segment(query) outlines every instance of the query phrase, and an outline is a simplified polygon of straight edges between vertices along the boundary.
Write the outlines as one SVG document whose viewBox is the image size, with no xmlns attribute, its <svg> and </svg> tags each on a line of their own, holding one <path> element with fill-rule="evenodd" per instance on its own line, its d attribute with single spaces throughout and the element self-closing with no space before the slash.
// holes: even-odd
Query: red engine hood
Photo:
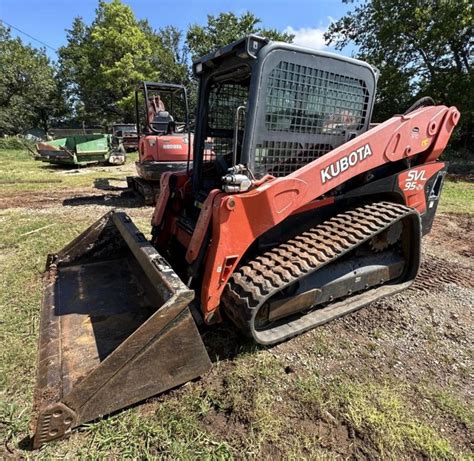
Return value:
<svg viewBox="0 0 474 461">
<path fill-rule="evenodd" d="M 188 134 L 173 134 L 171 135 L 147 135 L 140 138 L 140 161 L 162 161 L 183 162 L 187 161 L 188 153 Z M 191 133 L 191 159 L 192 157 L 192 150 L 193 136 Z"/>
</svg>

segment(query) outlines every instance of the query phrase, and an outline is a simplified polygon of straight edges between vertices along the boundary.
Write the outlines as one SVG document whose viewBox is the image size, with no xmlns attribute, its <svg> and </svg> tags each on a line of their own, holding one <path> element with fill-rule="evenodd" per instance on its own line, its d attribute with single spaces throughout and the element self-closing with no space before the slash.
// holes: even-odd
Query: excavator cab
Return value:
<svg viewBox="0 0 474 461">
<path fill-rule="evenodd" d="M 192 141 L 187 93 L 186 89 L 183 85 L 166 83 L 141 82 L 135 92 L 136 117 L 137 131 L 139 138 L 139 159 L 137 163 L 137 170 L 141 178 L 148 180 L 158 181 L 162 172 L 167 170 L 164 165 L 168 165 L 168 170 L 187 168 L 191 159 Z"/>
<path fill-rule="evenodd" d="M 137 132 L 147 135 L 154 134 L 159 135 L 170 134 L 178 132 L 188 132 L 190 122 L 188 100 L 186 88 L 180 84 L 176 84 L 156 82 L 147 82 L 145 81 L 140 83 L 135 91 L 135 103 Z"/>
<path fill-rule="evenodd" d="M 152 219 L 152 239 L 148 240 L 123 211 L 109 212 L 58 253 L 47 257 L 39 341 L 37 389 L 35 395 L 34 447 L 69 434 L 74 427 L 140 401 L 202 375 L 210 368 L 210 360 L 188 306 L 193 301 L 197 314 L 209 325 L 221 320 L 224 312 L 243 333 L 263 345 L 273 345 L 410 286 L 419 270 L 421 235 L 429 231 L 440 195 L 446 165 L 438 161 L 460 116 L 456 108 L 423 104 L 369 129 L 378 71 L 362 61 L 250 35 L 196 61 L 192 66 L 199 83 L 192 170 L 189 147 L 184 161 L 189 168 L 161 173 L 160 192 Z M 144 94 L 146 120 L 143 126 L 137 123 L 141 147 L 155 148 L 174 129 L 171 106 L 164 107 L 162 85 L 158 96 L 150 94 L 155 84 L 143 83 L 138 93 Z M 140 164 L 157 163 L 150 150 L 140 152 Z M 172 93 L 181 90 L 175 85 L 165 84 Z M 170 141 L 162 152 L 174 152 Z"/>
</svg>

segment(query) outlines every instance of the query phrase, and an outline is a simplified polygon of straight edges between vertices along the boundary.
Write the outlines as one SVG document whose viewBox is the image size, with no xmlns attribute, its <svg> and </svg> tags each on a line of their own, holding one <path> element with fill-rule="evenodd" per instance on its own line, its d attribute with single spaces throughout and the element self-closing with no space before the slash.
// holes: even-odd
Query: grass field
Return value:
<svg viewBox="0 0 474 461">
<path fill-rule="evenodd" d="M 47 253 L 58 250 L 109 209 L 123 185 L 123 177 L 133 173 L 133 155 L 125 167 L 99 167 L 65 170 L 33 161 L 24 151 L 0 151 L 0 388 L 0 458 L 12 456 L 40 459 L 67 458 L 202 459 L 280 458 L 335 459 L 355 458 L 384 459 L 472 459 L 472 436 L 474 417 L 468 396 L 472 386 L 472 342 L 471 338 L 473 291 L 466 285 L 448 285 L 432 292 L 411 290 L 273 348 L 258 347 L 241 338 L 226 324 L 204 332 L 214 366 L 202 379 L 74 431 L 70 439 L 50 444 L 35 452 L 29 450 L 29 421 L 34 383 L 42 273 Z M 437 241 L 443 241 L 446 225 L 435 226 L 433 239 L 427 241 L 428 257 L 444 258 L 465 271 L 472 270 L 471 255 L 457 252 L 457 243 L 471 238 L 474 209 L 474 186 L 473 182 L 458 181 L 445 183 L 439 210 L 442 219 L 453 226 L 450 236 L 454 243 L 440 253 Z M 146 233 L 152 209 L 117 199 Z M 119 185 L 105 190 L 101 186 L 115 181 Z M 71 203 L 68 199 L 78 196 L 88 199 Z M 432 313 L 434 304 L 444 307 Z M 111 196 L 101 202 L 103 194 Z"/>
</svg>

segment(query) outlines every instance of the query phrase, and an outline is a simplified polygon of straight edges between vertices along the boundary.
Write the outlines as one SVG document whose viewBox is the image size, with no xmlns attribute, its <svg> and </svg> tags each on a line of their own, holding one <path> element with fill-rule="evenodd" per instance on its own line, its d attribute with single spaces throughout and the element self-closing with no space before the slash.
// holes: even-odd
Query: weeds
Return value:
<svg viewBox="0 0 474 461">
<path fill-rule="evenodd" d="M 452 393 L 450 391 L 438 388 L 431 385 L 425 385 L 420 389 L 422 394 L 432 401 L 436 407 L 444 413 L 451 416 L 466 426 L 470 431 L 474 431 L 474 412 L 471 406 L 466 403 L 462 402 Z"/>
<path fill-rule="evenodd" d="M 347 422 L 358 433 L 370 438 L 371 442 L 382 458 L 396 458 L 397 453 L 415 452 L 437 459 L 448 459 L 454 456 L 454 452 L 448 440 L 440 436 L 437 431 L 415 416 L 408 402 L 407 389 L 403 386 L 384 383 L 378 384 L 368 381 L 357 382 L 343 375 L 326 383 L 319 378 L 314 376 L 298 381 L 298 388 L 301 401 L 319 410 L 321 414 L 328 412 Z"/>
</svg>

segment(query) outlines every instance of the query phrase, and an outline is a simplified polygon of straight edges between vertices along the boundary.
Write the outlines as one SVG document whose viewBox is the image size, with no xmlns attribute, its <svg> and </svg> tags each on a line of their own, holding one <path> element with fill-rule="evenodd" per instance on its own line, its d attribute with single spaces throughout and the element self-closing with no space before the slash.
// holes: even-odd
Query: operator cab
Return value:
<svg viewBox="0 0 474 461">
<path fill-rule="evenodd" d="M 130 136 L 136 136 L 136 125 L 134 124 L 117 123 L 112 125 L 112 135 L 117 137 Z"/>
<path fill-rule="evenodd" d="M 158 83 L 152 82 L 141 82 L 135 92 L 136 108 L 137 131 L 146 135 L 158 135 L 156 136 L 170 135 L 176 133 L 184 133 L 189 131 L 189 113 L 187 95 L 185 87 L 179 84 Z"/>
<path fill-rule="evenodd" d="M 268 174 L 277 177 L 286 176 L 367 130 L 369 126 L 376 87 L 377 71 L 367 63 L 338 55 L 280 42 L 273 42 L 252 34 L 194 62 L 193 71 L 199 82 L 199 101 L 196 119 L 194 154 L 193 186 L 196 193 L 205 193 L 216 188 L 235 192 L 244 191 L 226 188 L 225 177 L 236 172 L 246 174 L 252 181 Z"/>
</svg>

